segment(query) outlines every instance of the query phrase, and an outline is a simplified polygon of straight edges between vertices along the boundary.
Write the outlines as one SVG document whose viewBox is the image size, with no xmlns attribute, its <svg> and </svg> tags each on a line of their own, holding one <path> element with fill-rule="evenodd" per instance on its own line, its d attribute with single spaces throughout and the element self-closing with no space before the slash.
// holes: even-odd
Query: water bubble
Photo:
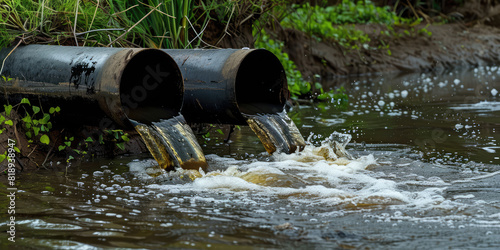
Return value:
<svg viewBox="0 0 500 250">
<path fill-rule="evenodd" d="M 92 174 L 95 176 L 102 176 L 105 174 L 101 171 L 96 171 Z"/>
</svg>

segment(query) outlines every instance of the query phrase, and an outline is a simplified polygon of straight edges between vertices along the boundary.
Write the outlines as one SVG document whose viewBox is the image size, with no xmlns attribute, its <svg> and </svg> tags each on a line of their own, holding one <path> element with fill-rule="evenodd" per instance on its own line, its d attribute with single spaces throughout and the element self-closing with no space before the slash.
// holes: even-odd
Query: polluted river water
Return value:
<svg viewBox="0 0 500 250">
<path fill-rule="evenodd" d="M 1 240 L 2 248 L 15 246 L 22 248 L 96 249 L 100 248 L 145 249 L 233 249 L 237 247 L 250 249 L 303 248 L 436 249 L 498 249 L 500 245 L 500 144 L 500 96 L 500 69 L 496 67 L 481 67 L 471 70 L 418 74 L 373 76 L 348 79 L 337 79 L 349 95 L 349 106 L 344 109 L 317 103 L 294 107 L 288 114 L 307 140 L 303 151 L 289 154 L 277 152 L 269 155 L 254 132 L 246 126 L 236 129 L 228 143 L 214 135 L 208 140 L 197 137 L 208 163 L 206 171 L 174 170 L 152 178 L 148 171 L 158 163 L 150 155 L 136 155 L 113 159 L 101 159 L 68 167 L 66 172 L 40 171 L 19 175 L 16 184 L 16 243 Z M 2 213 L 2 227 L 6 226 L 6 213 Z"/>
<path fill-rule="evenodd" d="M 151 154 L 157 162 L 159 168 L 152 172 L 152 175 L 161 174 L 161 170 L 174 170 L 175 168 L 192 169 L 196 170 L 200 169 L 206 169 L 207 165 L 206 160 L 193 132 L 182 115 L 178 115 L 171 118 L 158 121 L 147 124 L 141 123 L 131 120 L 136 130 L 141 136 Z"/>
</svg>

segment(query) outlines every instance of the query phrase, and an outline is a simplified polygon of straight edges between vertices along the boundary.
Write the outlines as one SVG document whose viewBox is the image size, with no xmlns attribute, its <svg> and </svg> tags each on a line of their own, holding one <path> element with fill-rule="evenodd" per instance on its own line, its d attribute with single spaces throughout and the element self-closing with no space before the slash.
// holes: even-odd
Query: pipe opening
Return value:
<svg viewBox="0 0 500 250">
<path fill-rule="evenodd" d="M 136 54 L 128 63 L 122 75 L 120 85 L 120 100 L 127 117 L 138 122 L 147 124 L 164 119 L 168 119 L 173 117 L 179 115 L 183 100 L 183 94 L 184 90 L 182 76 L 178 67 L 174 60 L 168 54 L 155 50 L 143 50 Z"/>
<path fill-rule="evenodd" d="M 262 49 L 251 51 L 244 59 L 238 69 L 235 86 L 237 105 L 242 113 L 251 115 L 261 113 L 275 113 L 283 111 L 285 104 L 289 97 L 289 94 L 286 77 L 284 70 L 280 62 L 273 53 Z"/>
</svg>

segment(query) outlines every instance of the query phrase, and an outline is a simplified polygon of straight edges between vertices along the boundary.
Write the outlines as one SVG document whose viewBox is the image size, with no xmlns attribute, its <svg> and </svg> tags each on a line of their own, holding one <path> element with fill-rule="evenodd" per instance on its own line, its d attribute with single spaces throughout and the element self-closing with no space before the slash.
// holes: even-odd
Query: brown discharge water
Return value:
<svg viewBox="0 0 500 250">
<path fill-rule="evenodd" d="M 207 166 L 206 160 L 201 148 L 196 139 L 194 134 L 182 115 L 180 115 L 175 117 L 157 122 L 152 122 L 150 125 L 134 122 L 136 130 L 140 134 L 149 150 L 161 168 L 168 170 L 172 170 L 178 167 L 185 169 L 193 169 L 197 170 L 201 168 L 205 170 Z"/>
<path fill-rule="evenodd" d="M 292 153 L 303 149 L 306 144 L 296 125 L 294 123 L 288 116 L 284 110 L 283 112 L 267 114 L 258 114 L 254 115 L 244 114 L 245 117 L 249 126 L 256 134 L 263 144 L 267 152 L 271 154 L 277 151 L 287 153 Z"/>
</svg>

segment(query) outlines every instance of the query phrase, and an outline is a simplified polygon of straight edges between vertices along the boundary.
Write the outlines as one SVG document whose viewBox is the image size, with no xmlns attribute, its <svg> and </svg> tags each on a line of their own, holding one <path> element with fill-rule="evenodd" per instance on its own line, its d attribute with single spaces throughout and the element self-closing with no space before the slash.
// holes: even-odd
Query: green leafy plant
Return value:
<svg viewBox="0 0 500 250">
<path fill-rule="evenodd" d="M 323 88 L 320 88 L 320 93 L 317 97 L 318 100 L 325 101 L 336 104 L 341 108 L 347 108 L 348 102 L 348 96 L 344 87 L 341 87 L 335 90 L 331 90 L 327 92 L 324 91 Z"/>
<path fill-rule="evenodd" d="M 359 49 L 360 45 L 370 42 L 369 38 L 363 31 L 355 29 L 353 26 L 343 24 L 366 23 L 372 21 L 375 17 L 379 18 L 377 22 L 388 22 L 386 17 L 390 12 L 383 12 L 385 15 L 375 15 L 374 12 L 382 12 L 380 9 L 372 4 L 364 4 L 360 2 L 356 5 L 350 1 L 343 1 L 343 3 L 336 6 L 321 7 L 317 5 L 313 7 L 307 3 L 301 6 L 294 4 L 295 11 L 282 20 L 281 25 L 288 27 L 292 27 L 307 33 L 318 40 L 325 40 L 333 39 L 346 48 Z"/>
<path fill-rule="evenodd" d="M 78 143 L 78 147 L 75 148 L 74 143 L 73 145 L 75 138 L 73 137 L 69 137 L 65 136 L 62 144 L 58 146 L 58 150 L 61 151 L 66 150 L 71 152 L 66 154 L 68 154 L 67 162 L 69 162 L 74 159 L 76 155 L 79 155 L 83 160 L 83 157 L 89 153 L 85 150 L 86 149 L 88 149 L 90 143 L 94 142 L 94 140 L 90 137 L 89 137 L 82 142 Z M 85 149 L 82 149 L 84 147 Z"/>
<path fill-rule="evenodd" d="M 60 111 L 60 107 L 52 107 L 49 109 L 49 113 L 44 113 L 40 106 L 32 105 L 26 97 L 21 100 L 21 104 L 25 104 L 24 108 L 25 110 L 25 116 L 21 120 L 25 129 L 25 133 L 31 143 L 36 137 L 43 144 L 49 145 L 50 141 L 48 134 L 52 128 L 52 123 L 50 122 L 50 118 Z"/>
<path fill-rule="evenodd" d="M 1 76 L 2 78 L 5 82 L 9 82 L 9 81 L 13 80 L 13 78 L 7 77 L 3 75 Z"/>
<path fill-rule="evenodd" d="M 284 67 L 287 78 L 288 86 L 292 99 L 298 100 L 296 99 L 307 97 L 313 98 L 314 96 L 310 94 L 313 91 L 312 84 L 304 80 L 300 71 L 297 70 L 294 62 L 290 60 L 287 54 L 283 52 L 283 42 L 271 39 L 266 33 L 265 31 L 262 31 L 259 39 L 255 42 L 255 46 L 259 48 L 264 48 L 275 54 Z M 324 91 L 321 84 L 316 82 L 313 88 L 321 93 L 315 97 L 321 101 L 328 101 L 332 103 L 337 103 L 340 105 L 346 105 L 348 99 L 344 89 Z"/>
<path fill-rule="evenodd" d="M 297 99 L 306 95 L 310 93 L 311 89 L 311 84 L 303 79 L 301 72 L 297 70 L 294 61 L 290 60 L 288 54 L 283 52 L 284 45 L 282 41 L 273 40 L 262 30 L 260 37 L 255 43 L 255 47 L 260 48 L 264 48 L 275 54 L 280 61 L 284 68 L 287 78 L 288 85 L 291 95 L 293 99 Z"/>
<path fill-rule="evenodd" d="M 13 107 L 12 105 L 4 105 L 4 113 L 3 111 L 0 115 L 0 125 L 4 124 L 6 125 L 13 126 L 13 121 L 9 118 Z M 0 130 L 0 134 L 1 134 L 8 128 L 3 128 L 1 129 Z"/>
<path fill-rule="evenodd" d="M 106 134 L 111 137 L 110 141 L 114 142 L 115 146 L 120 149 L 123 150 L 125 150 L 125 143 L 129 141 L 130 140 L 129 135 L 129 134 L 120 129 L 116 129 L 118 130 L 104 130 L 105 134 Z M 102 137 L 102 141 L 100 138 L 100 142 L 104 143 L 104 139 Z"/>
<path fill-rule="evenodd" d="M 10 126 L 14 126 L 13 120 L 10 118 L 13 107 L 12 105 L 4 105 L 4 110 L 1 114 L 0 112 L 0 125 L 4 124 Z M 0 154 L 0 163 L 4 161 L 6 159 L 8 159 L 8 150 L 4 150 L 6 151 L 2 154 Z M 18 153 L 20 153 L 20 150 L 14 144 L 13 146 L 14 150 Z M 7 128 L 5 127 L 1 129 L 0 130 L 0 134 L 2 134 Z"/>
<path fill-rule="evenodd" d="M 318 5 L 312 6 L 308 3 L 301 5 L 293 5 L 294 11 L 284 18 L 281 22 L 282 26 L 300 30 L 320 41 L 325 40 L 333 40 L 346 48 L 351 49 L 370 48 L 368 45 L 371 41 L 367 34 L 360 30 L 358 30 L 351 24 L 359 24 L 374 23 L 386 25 L 388 31 L 382 31 L 383 34 L 393 38 L 401 37 L 401 34 L 394 31 L 394 26 L 398 26 L 405 27 L 404 33 L 413 36 L 424 34 L 428 36 L 433 34 L 424 28 L 415 31 L 414 27 L 422 22 L 422 18 L 406 18 L 400 17 L 390 10 L 388 6 L 378 7 L 371 1 L 367 0 L 363 1 L 355 1 L 343 0 L 340 4 L 332 6 L 322 7 Z M 390 54 L 390 49 L 387 53 Z"/>
</svg>

